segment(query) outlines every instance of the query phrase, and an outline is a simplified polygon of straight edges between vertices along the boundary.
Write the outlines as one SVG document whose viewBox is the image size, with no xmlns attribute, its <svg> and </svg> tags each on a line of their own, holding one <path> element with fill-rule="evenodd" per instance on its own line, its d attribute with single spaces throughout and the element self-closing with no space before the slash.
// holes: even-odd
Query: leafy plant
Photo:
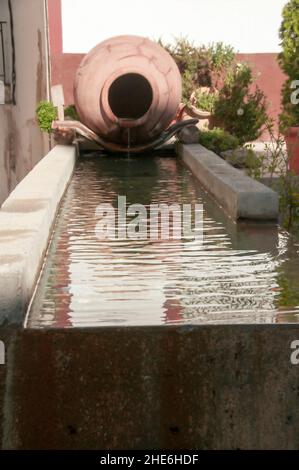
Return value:
<svg viewBox="0 0 299 470">
<path fill-rule="evenodd" d="M 194 90 L 194 74 L 188 70 L 185 70 L 182 75 L 182 100 L 184 104 L 188 104 L 190 101 L 190 97 Z"/>
<path fill-rule="evenodd" d="M 213 43 L 209 44 L 208 48 L 208 52 L 211 59 L 212 67 L 213 71 L 218 72 L 218 73 L 229 68 L 232 64 L 235 58 L 235 51 L 233 47 L 229 45 L 226 45 L 222 42 Z"/>
<path fill-rule="evenodd" d="M 263 176 L 265 160 L 265 154 L 258 156 L 257 155 L 252 144 L 250 144 L 245 146 L 246 154 L 246 160 L 244 164 L 244 166 L 246 169 L 247 174 L 251 177 L 258 180 Z"/>
<path fill-rule="evenodd" d="M 296 231 L 299 227 L 299 182 L 298 178 L 289 168 L 289 156 L 286 150 L 283 135 L 279 132 L 274 131 L 274 124 L 272 120 L 266 121 L 266 128 L 271 140 L 264 145 L 264 151 L 256 165 L 248 153 L 248 161 L 246 162 L 247 172 L 250 176 L 256 179 L 266 178 L 269 186 L 278 191 L 280 195 L 280 206 L 281 220 L 284 227 L 289 231 Z M 253 148 L 251 145 L 249 148 Z"/>
<path fill-rule="evenodd" d="M 280 126 L 283 133 L 288 127 L 299 126 L 299 105 L 292 103 L 291 96 L 293 92 L 292 85 L 293 81 L 298 80 L 299 66 L 299 0 L 290 0 L 283 9 L 283 19 L 280 30 L 280 34 L 282 51 L 279 55 L 279 63 L 282 69 L 288 78 L 284 84 L 282 91 L 282 96 L 283 112 L 280 116 Z"/>
<path fill-rule="evenodd" d="M 75 105 L 68 105 L 64 110 L 65 117 L 67 117 L 71 119 L 72 120 L 76 120 L 80 121 L 80 118 L 77 112 Z"/>
<path fill-rule="evenodd" d="M 227 150 L 231 150 L 236 149 L 239 145 L 238 139 L 222 129 L 218 128 L 215 128 L 211 130 L 201 131 L 199 137 L 199 143 L 210 150 L 211 150 L 218 154 Z"/>
<path fill-rule="evenodd" d="M 218 98 L 218 94 L 217 92 L 213 92 L 206 90 L 199 89 L 195 91 L 194 98 L 194 105 L 199 109 L 213 113 L 215 108 L 215 104 Z"/>
<path fill-rule="evenodd" d="M 215 113 L 214 111 L 215 120 L 219 126 L 238 138 L 241 144 L 250 141 L 256 140 L 261 134 L 268 118 L 266 108 L 266 99 L 264 93 L 256 86 L 254 92 L 250 91 L 253 83 L 253 77 L 251 68 L 246 64 L 235 64 L 228 72 L 226 76 L 223 88 L 219 91 L 219 97 L 215 104 Z"/>
<path fill-rule="evenodd" d="M 292 276 L 290 277 L 287 275 L 288 271 L 286 268 L 285 263 L 281 265 L 277 266 L 277 274 L 276 279 L 279 286 L 279 293 L 278 298 L 279 306 L 291 308 L 291 309 L 298 305 L 299 305 L 299 293 L 297 281 L 297 276 Z"/>
<path fill-rule="evenodd" d="M 285 146 L 285 142 L 283 137 L 279 131 L 274 130 L 274 123 L 272 119 L 269 119 L 266 123 L 267 132 L 270 137 L 270 142 L 264 143 L 264 154 L 266 155 L 265 162 L 265 170 L 270 180 L 270 185 L 274 177 L 279 177 L 284 174 L 288 171 L 289 162 L 288 161 L 289 159 L 286 152 Z"/>
<path fill-rule="evenodd" d="M 265 124 L 267 132 L 270 138 L 270 141 L 264 144 L 263 151 L 258 156 L 253 144 L 248 144 L 244 147 L 248 150 L 246 165 L 248 175 L 256 179 L 267 178 L 269 184 L 271 187 L 275 176 L 276 180 L 288 171 L 288 161 L 285 147 L 284 138 L 274 130 L 274 123 L 272 119 L 268 119 Z"/>
<path fill-rule="evenodd" d="M 182 76 L 183 88 L 183 102 L 188 103 L 191 93 L 201 87 L 210 87 L 214 89 L 227 68 L 231 65 L 235 57 L 235 53 L 233 48 L 222 43 L 213 43 L 207 46 L 202 45 L 197 47 L 190 41 L 184 37 L 182 38 L 176 38 L 175 45 L 165 44 L 159 39 L 159 44 L 167 50 L 173 58 L 178 66 Z"/>
<path fill-rule="evenodd" d="M 44 132 L 50 133 L 52 129 L 52 122 L 58 118 L 57 109 L 51 102 L 45 101 L 41 101 L 38 105 L 36 110 L 37 118 L 40 129 Z M 79 116 L 74 105 L 70 105 L 65 108 L 64 111 L 65 118 L 68 118 L 72 120 L 80 120 Z"/>
<path fill-rule="evenodd" d="M 213 43 L 208 46 L 208 54 L 210 58 L 210 67 L 212 79 L 211 80 L 213 88 L 219 89 L 223 85 L 223 81 L 227 72 L 231 67 L 235 59 L 236 55 L 234 48 L 230 45 L 226 45 L 222 42 L 216 42 L 218 43 Z"/>
<path fill-rule="evenodd" d="M 210 64 L 208 52 L 204 46 L 199 47 L 195 47 L 193 43 L 186 38 L 176 38 L 176 41 L 174 45 L 163 45 L 174 59 L 182 75 L 183 87 L 183 98 L 184 102 L 188 102 L 191 94 L 194 90 L 201 86 L 211 86 Z"/>
<path fill-rule="evenodd" d="M 252 91 L 254 80 L 251 68 L 246 64 L 236 64 L 236 55 L 233 48 L 220 42 L 198 47 L 186 38 L 179 38 L 174 45 L 164 45 L 160 40 L 160 44 L 170 53 L 177 64 L 182 75 L 183 93 L 183 102 L 189 104 L 191 95 L 195 93 L 195 105 L 199 108 L 213 113 L 214 121 L 217 125 L 238 138 L 241 143 L 255 140 L 261 135 L 267 116 L 265 94 L 257 87 Z M 208 92 L 201 92 L 203 87 L 208 88 Z"/>
<path fill-rule="evenodd" d="M 52 122 L 56 119 L 57 119 L 57 108 L 51 103 L 47 101 L 41 101 L 38 105 L 36 111 L 39 126 L 41 130 L 45 132 L 50 133 L 51 131 Z"/>
<path fill-rule="evenodd" d="M 292 229 L 298 228 L 299 216 L 299 184 L 298 179 L 295 174 L 291 171 L 287 171 L 285 175 L 281 175 L 280 180 L 280 209 L 283 217 L 282 221 L 285 228 L 289 231 Z"/>
</svg>

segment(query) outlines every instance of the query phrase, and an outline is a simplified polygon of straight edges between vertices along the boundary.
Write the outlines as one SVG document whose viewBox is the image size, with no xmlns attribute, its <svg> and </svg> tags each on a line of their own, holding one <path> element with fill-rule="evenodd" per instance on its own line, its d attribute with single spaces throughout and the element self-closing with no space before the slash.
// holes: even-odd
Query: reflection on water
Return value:
<svg viewBox="0 0 299 470">
<path fill-rule="evenodd" d="M 82 158 L 79 162 L 61 208 L 53 238 L 40 282 L 29 315 L 27 325 L 31 327 L 68 327 L 120 325 L 149 325 L 175 322 L 198 323 L 252 323 L 297 322 L 299 317 L 299 247 L 283 232 L 272 226 L 233 224 L 220 210 L 192 177 L 191 173 L 172 157 L 111 157 Z M 171 240 L 167 241 L 131 240 L 99 241 L 95 235 L 96 218 L 95 209 L 100 203 L 107 202 L 117 204 L 117 195 L 126 195 L 128 204 L 139 203 L 147 205 L 151 203 L 202 203 L 204 208 L 203 241 Z"/>
</svg>

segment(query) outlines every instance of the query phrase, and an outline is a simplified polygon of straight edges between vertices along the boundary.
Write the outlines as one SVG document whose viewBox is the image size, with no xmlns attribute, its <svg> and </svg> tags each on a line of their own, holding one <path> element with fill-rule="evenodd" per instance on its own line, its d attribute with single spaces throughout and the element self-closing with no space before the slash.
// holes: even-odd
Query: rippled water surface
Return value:
<svg viewBox="0 0 299 470">
<path fill-rule="evenodd" d="M 176 322 L 195 323 L 250 323 L 297 322 L 299 317 L 299 246 L 284 232 L 272 225 L 242 224 L 236 225 L 229 220 L 202 189 L 189 171 L 171 156 L 123 157 L 102 156 L 98 157 L 82 157 L 79 161 L 73 178 L 62 204 L 41 278 L 27 320 L 27 327 L 69 327 L 123 325 L 150 325 Z M 139 203 L 147 206 L 151 203 L 193 203 L 203 204 L 203 241 L 177 240 L 160 241 L 140 240 L 98 240 L 95 231 L 97 222 L 96 209 L 100 203 L 111 203 L 116 207 L 118 195 L 126 195 L 128 204 Z"/>
</svg>

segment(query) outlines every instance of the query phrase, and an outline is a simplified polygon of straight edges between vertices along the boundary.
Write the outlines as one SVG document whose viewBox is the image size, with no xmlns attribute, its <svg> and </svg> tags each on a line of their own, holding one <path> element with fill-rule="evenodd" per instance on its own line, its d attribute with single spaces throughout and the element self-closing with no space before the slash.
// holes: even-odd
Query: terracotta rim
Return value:
<svg viewBox="0 0 299 470">
<path fill-rule="evenodd" d="M 118 70 L 109 77 L 104 84 L 99 100 L 99 105 L 103 104 L 103 108 L 108 119 L 115 124 L 119 124 L 123 127 L 135 127 L 140 126 L 146 122 L 148 117 L 151 112 L 152 108 L 157 106 L 159 97 L 157 87 L 155 82 L 152 76 L 148 74 L 145 75 L 143 70 L 137 67 L 133 68 L 129 67 Z M 126 119 L 117 117 L 113 112 L 110 106 L 109 99 L 109 91 L 110 87 L 115 80 L 120 77 L 129 74 L 138 74 L 145 78 L 151 86 L 152 90 L 152 96 L 153 98 L 150 106 L 146 113 L 138 119 L 132 119 L 128 120 L 128 126 L 124 126 Z"/>
</svg>

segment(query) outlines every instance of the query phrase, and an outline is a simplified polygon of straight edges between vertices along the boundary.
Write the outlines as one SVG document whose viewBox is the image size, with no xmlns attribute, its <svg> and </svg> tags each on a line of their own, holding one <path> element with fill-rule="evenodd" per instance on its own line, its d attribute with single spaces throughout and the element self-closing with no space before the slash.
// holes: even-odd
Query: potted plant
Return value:
<svg viewBox="0 0 299 470">
<path fill-rule="evenodd" d="M 299 175 L 299 101 L 297 97 L 299 97 L 298 89 L 299 71 L 299 0 L 290 0 L 285 6 L 283 10 L 283 19 L 280 30 L 280 34 L 282 51 L 279 55 L 279 62 L 282 69 L 287 76 L 287 80 L 284 84 L 282 91 L 282 97 L 283 111 L 280 116 L 280 127 L 285 136 L 289 159 L 289 168 Z"/>
<path fill-rule="evenodd" d="M 49 134 L 53 134 L 55 142 L 58 144 L 67 145 L 73 143 L 75 136 L 75 132 L 71 129 L 67 129 L 64 131 L 56 131 L 52 129 L 52 124 L 57 118 L 57 108 L 50 102 L 46 101 L 42 101 L 38 103 L 36 111 L 38 125 L 42 131 Z M 72 106 L 67 106 L 64 110 L 64 115 L 66 120 L 80 120 L 76 110 L 75 105 L 70 105 Z"/>
</svg>

